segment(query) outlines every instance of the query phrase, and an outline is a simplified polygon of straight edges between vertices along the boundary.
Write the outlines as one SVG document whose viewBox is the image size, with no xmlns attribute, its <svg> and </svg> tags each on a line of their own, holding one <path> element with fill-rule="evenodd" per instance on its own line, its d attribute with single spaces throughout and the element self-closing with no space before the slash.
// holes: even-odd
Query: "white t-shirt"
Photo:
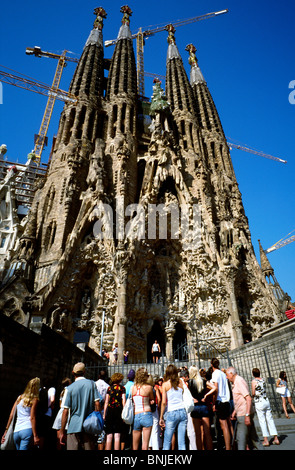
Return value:
<svg viewBox="0 0 295 470">
<path fill-rule="evenodd" d="M 109 386 L 104 380 L 100 379 L 99 379 L 95 382 L 96 384 L 96 386 L 98 390 L 104 401 L 106 396 L 107 390 Z"/>
<path fill-rule="evenodd" d="M 52 409 L 50 405 L 52 400 L 53 402 L 55 398 L 55 393 L 56 391 L 54 387 L 50 387 L 48 391 L 48 411 L 44 414 L 47 416 L 52 416 Z"/>
<path fill-rule="evenodd" d="M 218 387 L 218 392 L 216 400 L 218 401 L 225 402 L 229 402 L 230 400 L 230 394 L 229 387 L 225 373 L 218 369 L 216 369 L 212 374 L 211 382 L 214 383 L 212 384 L 217 383 Z"/>
</svg>

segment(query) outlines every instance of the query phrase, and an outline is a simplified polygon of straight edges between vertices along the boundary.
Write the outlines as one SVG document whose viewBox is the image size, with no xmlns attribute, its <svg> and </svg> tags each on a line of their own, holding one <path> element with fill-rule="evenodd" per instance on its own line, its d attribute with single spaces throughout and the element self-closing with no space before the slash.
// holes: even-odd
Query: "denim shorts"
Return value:
<svg viewBox="0 0 295 470">
<path fill-rule="evenodd" d="M 199 403 L 197 404 L 195 403 L 193 411 L 191 413 L 191 417 L 200 419 L 204 417 L 211 417 L 212 415 L 211 411 L 209 410 L 207 405 L 204 403 Z"/>
<path fill-rule="evenodd" d="M 153 420 L 152 413 L 150 412 L 140 412 L 142 413 L 135 414 L 133 426 L 133 429 L 136 430 L 140 431 L 143 427 L 151 427 L 153 424 Z"/>
</svg>

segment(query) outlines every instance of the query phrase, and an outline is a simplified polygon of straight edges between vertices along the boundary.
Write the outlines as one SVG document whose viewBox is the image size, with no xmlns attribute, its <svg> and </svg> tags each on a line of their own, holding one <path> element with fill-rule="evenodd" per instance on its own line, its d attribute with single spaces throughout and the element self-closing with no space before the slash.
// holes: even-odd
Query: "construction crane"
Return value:
<svg viewBox="0 0 295 470">
<path fill-rule="evenodd" d="M 54 78 L 53 83 L 51 86 L 41 82 L 36 81 L 30 77 L 23 75 L 4 67 L 6 70 L 0 70 L 0 78 L 2 82 L 22 88 L 48 97 L 47 103 L 40 127 L 39 134 L 35 136 L 35 140 L 33 152 L 36 164 L 40 166 L 41 156 L 47 137 L 47 133 L 55 102 L 56 99 L 65 102 L 77 103 L 77 97 L 63 90 L 59 89 L 59 85 L 61 76 L 64 59 L 60 59 Z"/>
<path fill-rule="evenodd" d="M 295 235 L 292 236 L 288 238 L 283 238 L 277 242 L 269 248 L 263 251 L 267 254 L 278 249 L 291 243 L 295 241 Z M 294 230 L 291 232 L 290 232 L 287 236 L 291 234 Z"/>
<path fill-rule="evenodd" d="M 282 163 L 286 164 L 288 162 L 287 161 L 277 157 L 270 155 L 258 150 L 256 150 L 247 146 L 243 144 L 235 143 L 228 137 L 226 137 L 227 139 L 227 143 L 231 151 L 232 147 L 233 148 L 237 149 L 254 154 L 269 159 Z"/>
<path fill-rule="evenodd" d="M 47 57 L 51 58 L 58 59 L 58 62 L 53 81 L 42 120 L 39 132 L 35 137 L 35 143 L 34 152 L 37 164 L 39 164 L 41 159 L 41 155 L 46 142 L 47 137 L 47 133 L 55 102 L 57 93 L 60 83 L 63 70 L 66 65 L 68 61 L 77 63 L 78 59 L 66 56 L 67 51 L 65 49 L 61 55 L 46 51 L 42 51 L 38 45 L 33 48 L 26 48 L 26 55 L 34 55 L 37 57 Z"/>
<path fill-rule="evenodd" d="M 152 36 L 159 32 L 166 30 L 166 25 L 164 26 L 157 26 L 151 29 L 142 30 L 142 27 L 135 33 L 131 35 L 131 39 L 136 39 L 137 45 L 137 69 L 138 91 L 139 96 L 143 99 L 145 95 L 144 86 L 144 52 L 145 38 Z M 175 28 L 181 26 L 218 16 L 227 13 L 229 9 L 225 9 L 220 11 L 208 13 L 203 15 L 186 19 L 174 21 L 172 24 Z M 105 47 L 108 47 L 117 43 L 117 39 L 105 41 Z"/>
<path fill-rule="evenodd" d="M 32 78 L 8 68 L 1 65 L 0 66 L 6 70 L 0 70 L 0 78 L 1 82 L 5 83 L 28 90 L 36 93 L 41 94 L 47 97 L 51 94 L 55 93 L 55 98 L 62 101 L 76 103 L 77 101 L 77 97 L 61 89 L 57 89 L 53 91 L 52 86 L 35 80 Z"/>
</svg>

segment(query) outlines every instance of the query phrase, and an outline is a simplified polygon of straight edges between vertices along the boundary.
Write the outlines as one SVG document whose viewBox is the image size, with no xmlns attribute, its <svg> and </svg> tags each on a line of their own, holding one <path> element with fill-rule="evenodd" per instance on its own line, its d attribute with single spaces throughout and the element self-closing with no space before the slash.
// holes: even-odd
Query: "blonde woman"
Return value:
<svg viewBox="0 0 295 470">
<path fill-rule="evenodd" d="M 201 376 L 197 367 L 191 366 L 189 370 L 189 378 L 188 387 L 194 399 L 194 409 L 191 413 L 191 415 L 195 431 L 197 450 L 213 450 L 213 446 L 210 428 L 210 420 L 212 416 L 212 412 L 206 403 L 206 398 L 210 395 L 214 394 L 217 390 L 215 386 L 208 382 Z"/>
<path fill-rule="evenodd" d="M 13 417 L 15 409 L 17 414 L 15 427 L 14 428 L 14 442 L 17 450 L 29 450 L 32 444 L 39 446 L 39 439 L 36 428 L 36 411 L 39 399 L 40 379 L 37 377 L 28 382 L 28 383 L 23 394 L 18 397 L 14 404 L 10 414 L 4 434 L 2 438 L 2 444 L 5 440 L 5 436 Z"/>
<path fill-rule="evenodd" d="M 149 378 L 149 374 L 145 368 L 139 368 L 135 375 L 135 383 L 132 388 L 132 397 L 134 404 L 134 412 L 133 435 L 133 450 L 138 450 L 140 441 L 142 438 L 142 450 L 148 450 L 153 423 L 153 419 L 151 407 L 155 402 L 152 385 L 148 384 Z"/>
</svg>

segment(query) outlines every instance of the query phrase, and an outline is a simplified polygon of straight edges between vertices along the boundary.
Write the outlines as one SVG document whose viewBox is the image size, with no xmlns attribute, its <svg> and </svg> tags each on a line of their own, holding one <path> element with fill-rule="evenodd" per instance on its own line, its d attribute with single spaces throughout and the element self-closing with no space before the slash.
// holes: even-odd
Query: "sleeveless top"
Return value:
<svg viewBox="0 0 295 470">
<path fill-rule="evenodd" d="M 141 395 L 140 391 L 141 387 L 142 386 L 136 386 L 135 384 L 136 392 L 134 396 L 133 394 L 133 400 L 135 407 L 135 414 L 143 412 L 149 412 L 151 411 L 149 397 L 147 396 Z"/>
<path fill-rule="evenodd" d="M 185 408 L 183 400 L 183 389 L 180 387 L 177 388 L 177 390 L 172 387 L 167 391 L 167 410 L 168 412 L 173 411 L 180 409 Z"/>
<path fill-rule="evenodd" d="M 17 418 L 15 427 L 13 432 L 17 432 L 21 430 L 30 429 L 32 428 L 31 417 L 31 407 L 24 407 L 23 404 L 23 400 L 21 400 L 17 405 Z"/>
</svg>

